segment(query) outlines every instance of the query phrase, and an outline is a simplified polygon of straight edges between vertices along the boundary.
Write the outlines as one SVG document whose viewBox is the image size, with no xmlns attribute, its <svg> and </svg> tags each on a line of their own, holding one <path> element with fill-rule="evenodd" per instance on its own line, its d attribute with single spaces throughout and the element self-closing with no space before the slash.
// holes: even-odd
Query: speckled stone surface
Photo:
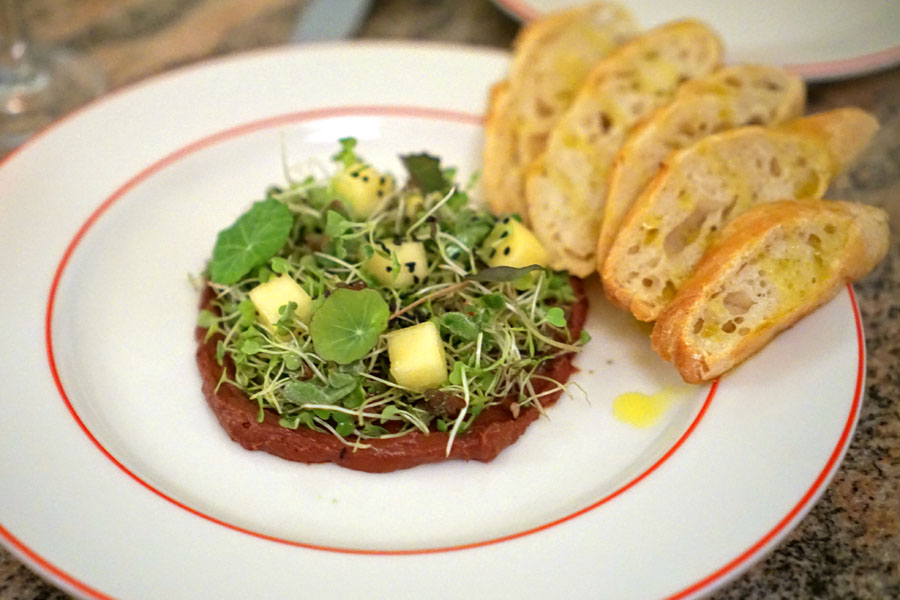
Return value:
<svg viewBox="0 0 900 600">
<path fill-rule="evenodd" d="M 900 99 L 900 68 L 847 81 L 810 87 L 809 112 L 852 104 L 875 113 L 883 127 L 856 166 L 837 180 L 829 193 L 830 198 L 857 200 L 882 207 L 890 213 L 893 244 L 887 257 L 869 276 L 855 286 L 866 335 L 867 365 L 866 392 L 858 427 L 842 466 L 818 503 L 796 529 L 763 560 L 710 597 L 716 600 L 783 600 L 802 598 L 878 600 L 900 598 L 900 242 Z M 64 43 L 90 53 L 104 67 L 113 88 L 205 57 L 286 42 L 305 3 L 301 0 L 31 0 L 26 4 L 35 38 Z M 366 38 L 421 39 L 509 47 L 518 25 L 487 0 L 382 0 L 376 4 L 357 35 Z M 69 597 L 35 575 L 5 550 L 0 549 L 0 600 L 59 600 Z"/>
</svg>

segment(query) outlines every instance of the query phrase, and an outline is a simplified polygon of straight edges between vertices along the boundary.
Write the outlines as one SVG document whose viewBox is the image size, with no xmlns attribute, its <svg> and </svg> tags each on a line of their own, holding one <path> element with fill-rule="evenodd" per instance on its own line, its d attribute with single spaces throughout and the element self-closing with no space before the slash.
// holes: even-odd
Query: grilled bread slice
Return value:
<svg viewBox="0 0 900 600">
<path fill-rule="evenodd" d="M 552 130 L 545 152 L 529 168 L 526 177 L 526 198 L 530 222 L 535 233 L 551 254 L 550 263 L 554 269 L 568 269 L 573 275 L 586 276 L 596 268 L 595 256 L 606 194 L 608 176 L 614 156 L 635 124 L 655 109 L 671 100 L 679 86 L 687 80 L 709 74 L 719 66 L 722 50 L 721 44 L 715 33 L 699 22 L 690 20 L 666 24 L 639 36 L 599 62 L 587 79 L 572 104 Z"/>
<path fill-rule="evenodd" d="M 485 199 L 495 214 L 518 213 L 527 219 L 524 201 L 524 170 L 543 150 L 550 130 L 564 110 L 568 107 L 580 86 L 595 63 L 635 34 L 636 27 L 627 11 L 615 3 L 597 2 L 586 6 L 553 13 L 530 23 L 518 35 L 513 46 L 514 54 L 508 78 L 495 85 L 490 94 L 486 120 L 482 176 Z"/>
<path fill-rule="evenodd" d="M 610 300 L 644 321 L 654 321 L 691 273 L 710 245 L 728 222 L 756 204 L 782 199 L 821 198 L 833 177 L 864 148 L 879 126 L 873 117 L 857 108 L 843 108 L 798 119 L 774 128 L 750 126 L 715 134 L 669 156 L 657 174 L 632 207 L 614 241 L 602 270 L 604 290 Z"/>
<path fill-rule="evenodd" d="M 597 265 L 602 264 L 628 210 L 643 189 L 657 172 L 662 161 L 672 152 L 688 146 L 708 135 L 739 126 L 776 124 L 802 115 L 805 107 L 805 86 L 802 79 L 775 66 L 753 65 L 737 65 L 721 69 L 709 76 L 685 83 L 671 103 L 657 110 L 630 134 L 615 158 L 609 177 L 608 191 L 597 249 Z"/>
<path fill-rule="evenodd" d="M 653 347 L 662 358 L 674 364 L 686 382 L 695 383 L 715 378 L 760 349 L 780 332 L 832 298 L 847 283 L 863 277 L 884 257 L 889 245 L 888 216 L 883 210 L 866 205 L 835 201 L 813 200 L 809 201 L 779 201 L 758 205 L 728 225 L 719 243 L 706 254 L 692 276 L 682 287 L 655 324 L 651 336 Z"/>
</svg>

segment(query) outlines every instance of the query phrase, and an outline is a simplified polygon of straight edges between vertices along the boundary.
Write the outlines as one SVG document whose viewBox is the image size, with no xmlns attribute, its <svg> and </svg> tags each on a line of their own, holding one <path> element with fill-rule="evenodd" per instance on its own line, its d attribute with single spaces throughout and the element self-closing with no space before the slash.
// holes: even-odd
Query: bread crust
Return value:
<svg viewBox="0 0 900 600">
<path fill-rule="evenodd" d="M 495 214 L 516 213 L 527 220 L 527 213 L 524 201 L 524 178 L 526 169 L 542 150 L 549 131 L 569 104 L 595 62 L 634 35 L 636 28 L 630 15 L 623 7 L 611 2 L 595 2 L 586 6 L 555 12 L 527 24 L 518 34 L 513 44 L 513 58 L 508 77 L 494 86 L 489 97 L 483 155 L 482 182 L 486 201 Z"/>
<path fill-rule="evenodd" d="M 743 64 L 723 68 L 708 76 L 686 82 L 671 103 L 658 109 L 635 127 L 616 155 L 609 177 L 609 185 L 596 253 L 598 265 L 602 265 L 627 212 L 658 170 L 660 165 L 668 155 L 709 135 L 736 127 L 754 124 L 763 125 L 775 124 L 798 117 L 804 113 L 806 92 L 803 79 L 776 66 Z"/>
<path fill-rule="evenodd" d="M 726 224 L 756 204 L 782 199 L 821 198 L 835 175 L 859 153 L 874 133 L 873 117 L 858 109 L 839 109 L 794 120 L 776 127 L 748 126 L 709 136 L 669 156 L 658 173 L 629 210 L 613 243 L 601 271 L 606 296 L 616 305 L 631 312 L 638 320 L 654 321 L 691 273 L 709 246 Z"/>
<path fill-rule="evenodd" d="M 544 153 L 529 168 L 526 176 L 525 195 L 531 227 L 549 252 L 551 266 L 584 278 L 596 268 L 596 252 L 607 189 L 607 180 L 614 156 L 633 127 L 651 111 L 669 101 L 684 81 L 711 73 L 721 64 L 722 44 L 714 32 L 698 21 L 686 20 L 662 25 L 632 40 L 599 62 L 582 86 L 575 99 L 553 128 Z"/>
<path fill-rule="evenodd" d="M 816 200 L 791 201 L 787 200 L 758 205 L 731 223 L 724 232 L 721 241 L 705 255 L 690 278 L 659 317 L 651 334 L 652 348 L 665 360 L 673 363 L 686 382 L 697 383 L 714 379 L 758 351 L 780 333 L 834 297 L 844 285 L 866 275 L 886 254 L 889 242 L 888 219 L 884 211 L 875 207 L 838 201 Z M 709 309 L 714 298 L 741 291 L 736 281 L 741 270 L 765 255 L 775 239 L 786 239 L 795 244 L 806 244 L 811 226 L 834 226 L 844 239 L 843 245 L 825 255 L 826 269 L 818 272 L 815 262 L 801 265 L 809 272 L 816 272 L 817 278 L 808 297 L 787 294 L 764 313 L 763 322 L 737 338 L 727 337 L 728 343 L 706 347 L 701 344 L 703 333 L 695 329 Z"/>
</svg>

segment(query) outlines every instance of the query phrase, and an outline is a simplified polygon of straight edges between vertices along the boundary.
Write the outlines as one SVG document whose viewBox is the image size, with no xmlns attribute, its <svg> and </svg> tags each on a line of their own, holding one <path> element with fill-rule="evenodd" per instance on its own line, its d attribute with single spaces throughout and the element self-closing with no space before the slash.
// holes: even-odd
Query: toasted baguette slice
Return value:
<svg viewBox="0 0 900 600">
<path fill-rule="evenodd" d="M 551 132 L 546 151 L 529 168 L 526 178 L 526 198 L 530 222 L 535 233 L 550 253 L 550 263 L 553 268 L 569 270 L 574 275 L 585 277 L 596 268 L 595 254 L 602 219 L 609 172 L 616 153 L 636 123 L 656 108 L 669 101 L 684 81 L 709 74 L 720 65 L 722 46 L 715 33 L 698 21 L 681 21 L 664 25 L 639 36 L 600 62 L 591 73 L 572 104 Z"/>
<path fill-rule="evenodd" d="M 635 34 L 636 27 L 627 11 L 615 3 L 597 2 L 586 6 L 557 12 L 535 20 L 522 29 L 513 45 L 514 54 L 508 78 L 494 86 L 489 97 L 483 154 L 482 182 L 486 201 L 496 214 L 517 213 L 526 218 L 524 198 L 524 170 L 543 150 L 550 130 L 572 99 L 595 63 Z"/>
<path fill-rule="evenodd" d="M 758 205 L 729 224 L 718 244 L 710 250 L 655 324 L 651 336 L 653 348 L 666 360 L 674 364 L 686 382 L 695 383 L 715 378 L 760 349 L 780 332 L 832 298 L 847 283 L 863 277 L 885 256 L 889 242 L 888 216 L 883 210 L 866 205 L 832 201 L 814 200 L 810 201 L 780 201 Z"/>
<path fill-rule="evenodd" d="M 802 115 L 805 105 L 805 86 L 802 79 L 774 66 L 752 65 L 737 65 L 724 68 L 708 76 L 685 83 L 671 103 L 655 111 L 630 134 L 615 158 L 609 177 L 608 191 L 597 249 L 597 265 L 602 264 L 628 210 L 643 189 L 657 172 L 662 161 L 672 152 L 688 146 L 706 136 L 739 126 L 776 124 Z"/>
<path fill-rule="evenodd" d="M 654 321 L 691 273 L 712 242 L 727 223 L 756 204 L 782 199 L 821 198 L 835 175 L 859 153 L 878 129 L 875 119 L 860 109 L 844 108 L 799 119 L 775 128 L 750 126 L 715 134 L 669 156 L 657 174 L 632 207 L 614 241 L 602 270 L 604 290 L 610 300 L 645 321 Z"/>
</svg>

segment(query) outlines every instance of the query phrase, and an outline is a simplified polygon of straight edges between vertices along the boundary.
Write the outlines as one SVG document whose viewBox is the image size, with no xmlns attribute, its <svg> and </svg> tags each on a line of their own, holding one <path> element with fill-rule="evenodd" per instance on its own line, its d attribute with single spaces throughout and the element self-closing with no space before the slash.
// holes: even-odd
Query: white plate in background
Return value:
<svg viewBox="0 0 900 600">
<path fill-rule="evenodd" d="M 683 0 L 662 2 L 655 0 L 623 0 L 619 3 L 627 7 L 641 27 L 649 28 L 671 20 L 692 17 L 706 22 L 719 33 L 726 46 L 726 61 L 730 63 L 751 62 L 781 65 L 810 80 L 824 80 L 842 78 L 870 72 L 900 63 L 900 3 L 892 0 L 802 0 L 781 1 L 713 0 Z M 496 4 L 515 17 L 527 21 L 547 13 L 586 3 L 582 0 L 493 0 Z"/>
</svg>

